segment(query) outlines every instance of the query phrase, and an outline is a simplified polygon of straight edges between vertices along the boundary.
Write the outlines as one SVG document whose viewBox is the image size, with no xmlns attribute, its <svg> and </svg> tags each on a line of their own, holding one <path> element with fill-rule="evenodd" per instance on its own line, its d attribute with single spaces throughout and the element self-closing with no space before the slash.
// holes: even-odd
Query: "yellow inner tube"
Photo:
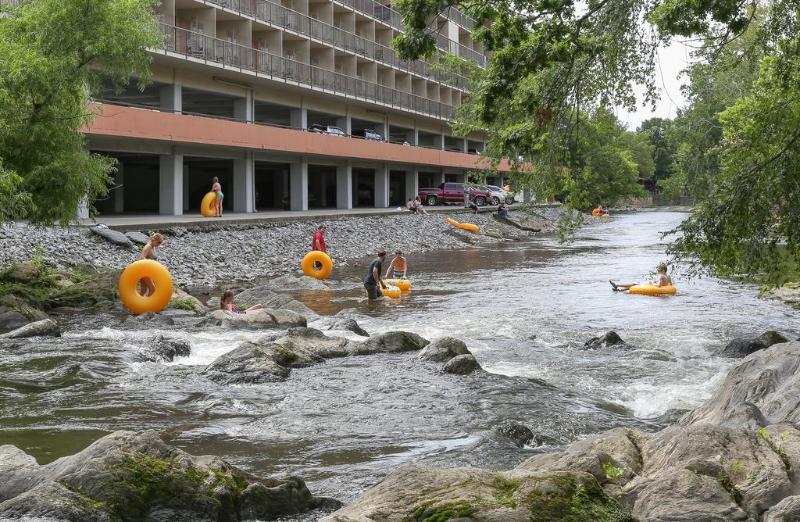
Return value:
<svg viewBox="0 0 800 522">
<path fill-rule="evenodd" d="M 629 288 L 629 292 L 631 294 L 655 296 L 660 295 L 673 295 L 676 293 L 676 289 L 673 285 L 665 286 L 658 286 L 647 283 L 649 284 L 635 285 Z"/>
<path fill-rule="evenodd" d="M 317 251 L 311 251 L 305 255 L 301 262 L 301 269 L 305 275 L 321 280 L 327 279 L 331 275 L 333 268 L 333 263 L 331 258 L 325 252 Z"/>
<path fill-rule="evenodd" d="M 121 274 L 118 285 L 119 295 L 124 305 L 135 315 L 148 312 L 157 313 L 164 309 L 169 303 L 173 294 L 173 282 L 169 271 L 161 264 L 154 260 L 148 259 L 144 259 L 131 263 Z M 154 293 L 148 296 L 141 295 L 137 290 L 137 283 L 144 278 L 148 278 L 153 281 L 155 288 Z"/>
<path fill-rule="evenodd" d="M 201 213 L 203 217 L 214 217 L 216 214 L 216 204 L 217 196 L 215 192 L 208 192 L 203 198 L 201 204 Z"/>
<path fill-rule="evenodd" d="M 388 286 L 382 290 L 383 295 L 390 298 L 400 298 L 402 293 L 401 289 L 396 286 Z"/>
<path fill-rule="evenodd" d="M 447 223 L 455 227 L 459 226 L 459 222 L 451 218 L 447 218 Z"/>
<path fill-rule="evenodd" d="M 410 281 L 406 279 L 398 279 L 394 278 L 385 280 L 386 284 L 392 286 L 398 287 L 402 291 L 406 292 L 410 290 L 412 285 Z"/>
<path fill-rule="evenodd" d="M 481 228 L 477 225 L 469 223 L 460 223 L 457 225 L 457 229 L 458 228 L 475 233 L 479 232 Z"/>
</svg>

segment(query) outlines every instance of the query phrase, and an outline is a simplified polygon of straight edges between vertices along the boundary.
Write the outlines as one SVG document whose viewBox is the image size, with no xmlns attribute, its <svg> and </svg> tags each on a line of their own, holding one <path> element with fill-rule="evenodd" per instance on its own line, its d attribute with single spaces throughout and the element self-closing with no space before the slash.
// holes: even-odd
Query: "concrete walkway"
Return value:
<svg viewBox="0 0 800 522">
<path fill-rule="evenodd" d="M 114 230 L 131 230 L 161 228 L 180 226 L 210 226 L 222 224 L 246 224 L 288 221 L 308 221 L 343 218 L 353 216 L 377 216 L 407 213 L 399 210 L 395 207 L 382 209 L 374 208 L 366 208 L 346 210 L 334 209 L 324 209 L 304 211 L 282 211 L 247 213 L 226 213 L 220 218 L 205 218 L 198 214 L 188 214 L 180 216 L 140 215 L 98 216 L 95 220 L 85 219 L 78 221 L 79 226 L 91 226 L 101 222 Z M 426 212 L 434 214 L 448 214 L 472 212 L 459 205 L 425 207 Z M 496 206 L 487 206 L 481 208 L 481 213 L 489 213 L 496 210 Z"/>
</svg>

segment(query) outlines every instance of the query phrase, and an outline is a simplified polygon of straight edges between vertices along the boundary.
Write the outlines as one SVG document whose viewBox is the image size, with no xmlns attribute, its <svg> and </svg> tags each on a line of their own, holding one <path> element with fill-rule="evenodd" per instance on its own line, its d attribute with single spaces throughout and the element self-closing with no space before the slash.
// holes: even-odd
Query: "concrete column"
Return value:
<svg viewBox="0 0 800 522">
<path fill-rule="evenodd" d="M 254 122 L 254 104 L 252 91 L 248 90 L 247 93 L 246 98 L 238 99 L 234 100 L 234 115 L 235 119 L 245 122 L 250 123 Z"/>
<path fill-rule="evenodd" d="M 114 176 L 116 186 L 113 192 L 114 213 L 124 213 L 124 163 L 118 163 L 116 172 Z"/>
<path fill-rule="evenodd" d="M 290 112 L 290 124 L 292 128 L 301 129 L 307 129 L 308 127 L 307 108 L 299 108 L 297 109 L 292 109 Z"/>
<path fill-rule="evenodd" d="M 405 200 L 409 199 L 414 198 L 418 195 L 418 168 L 412 168 L 405 172 Z"/>
<path fill-rule="evenodd" d="M 348 115 L 343 117 L 337 118 L 336 125 L 340 127 L 348 136 L 352 134 L 352 118 Z"/>
<path fill-rule="evenodd" d="M 387 208 L 389 205 L 389 169 L 387 164 L 379 165 L 375 170 L 375 208 Z"/>
<path fill-rule="evenodd" d="M 302 158 L 297 162 L 290 164 L 290 209 L 297 211 L 304 211 L 308 210 L 308 164 L 306 159 Z"/>
<path fill-rule="evenodd" d="M 182 85 L 179 83 L 169 85 L 165 85 L 160 88 L 160 102 L 161 110 L 179 113 L 182 111 Z"/>
<path fill-rule="evenodd" d="M 159 214 L 164 215 L 183 215 L 183 155 L 160 155 L 159 182 Z"/>
<path fill-rule="evenodd" d="M 247 152 L 244 159 L 235 159 L 233 172 L 234 176 L 234 212 L 241 213 L 250 213 L 254 211 L 254 160 L 252 152 Z"/>
<path fill-rule="evenodd" d="M 353 208 L 352 181 L 352 167 L 349 161 L 343 166 L 337 167 L 337 177 L 336 181 L 337 191 L 337 208 L 349 210 Z"/>
<path fill-rule="evenodd" d="M 465 137 L 464 139 L 460 139 L 460 144 L 461 150 L 463 153 L 467 153 L 468 151 L 468 141 Z"/>
</svg>

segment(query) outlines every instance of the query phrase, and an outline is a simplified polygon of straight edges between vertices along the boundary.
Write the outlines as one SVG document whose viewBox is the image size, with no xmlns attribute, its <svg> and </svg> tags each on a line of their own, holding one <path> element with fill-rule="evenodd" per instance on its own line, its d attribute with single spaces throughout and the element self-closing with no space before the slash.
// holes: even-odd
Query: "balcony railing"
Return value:
<svg viewBox="0 0 800 522">
<path fill-rule="evenodd" d="M 443 73 L 434 69 L 429 63 L 419 60 L 413 62 L 403 61 L 398 58 L 394 49 L 306 15 L 266 0 L 206 0 L 210 2 L 268 23 L 326 43 L 369 59 L 375 60 L 404 71 L 416 74 L 464 90 L 468 90 L 468 82 L 464 77 Z"/>
<path fill-rule="evenodd" d="M 192 58 L 203 60 L 254 73 L 276 80 L 300 85 L 350 98 L 361 99 L 405 110 L 410 110 L 446 120 L 453 119 L 453 107 L 409 93 L 328 70 L 213 37 L 166 24 L 160 24 L 164 37 L 164 50 Z"/>
</svg>

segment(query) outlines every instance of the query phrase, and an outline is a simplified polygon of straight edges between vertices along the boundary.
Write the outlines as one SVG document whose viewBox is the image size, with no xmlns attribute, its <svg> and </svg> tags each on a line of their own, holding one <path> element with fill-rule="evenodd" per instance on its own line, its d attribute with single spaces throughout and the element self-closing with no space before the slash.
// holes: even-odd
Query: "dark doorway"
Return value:
<svg viewBox="0 0 800 522">
<path fill-rule="evenodd" d="M 375 169 L 354 168 L 352 170 L 353 198 L 353 207 L 375 207 Z"/>
<path fill-rule="evenodd" d="M 184 195 L 184 211 L 191 213 L 199 213 L 200 205 L 203 197 L 210 191 L 213 177 L 218 177 L 224 197 L 223 202 L 223 210 L 230 212 L 233 208 L 234 188 L 233 183 L 233 160 L 226 160 L 192 157 L 185 157 L 184 182 L 185 186 Z"/>
<path fill-rule="evenodd" d="M 406 171 L 399 171 L 394 170 L 390 171 L 389 192 L 389 206 L 404 206 L 406 202 L 405 185 Z"/>
<path fill-rule="evenodd" d="M 290 185 L 289 181 L 290 171 L 290 165 L 288 164 L 261 162 L 256 162 L 254 171 L 256 211 L 281 210 L 289 210 L 290 206 Z"/>
</svg>

